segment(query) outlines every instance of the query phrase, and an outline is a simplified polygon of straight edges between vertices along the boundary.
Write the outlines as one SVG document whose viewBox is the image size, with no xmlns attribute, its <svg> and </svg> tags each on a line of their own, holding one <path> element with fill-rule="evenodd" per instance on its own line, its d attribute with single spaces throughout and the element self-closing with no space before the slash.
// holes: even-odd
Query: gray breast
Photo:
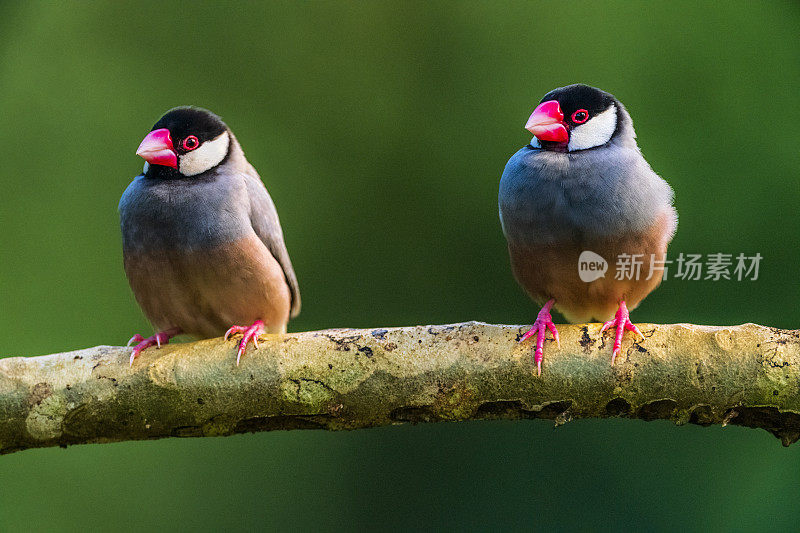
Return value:
<svg viewBox="0 0 800 533">
<path fill-rule="evenodd" d="M 124 249 L 128 251 L 141 250 L 145 251 L 195 249 L 211 247 L 240 238 L 252 232 L 249 220 L 249 204 L 243 175 L 215 173 L 207 177 L 166 180 L 152 179 L 141 175 L 136 177 L 123 194 L 119 206 Z"/>
<path fill-rule="evenodd" d="M 569 154 L 526 148 L 519 150 L 507 163 L 500 182 L 499 199 L 500 218 L 506 238 L 513 243 L 540 244 L 608 237 L 615 233 L 639 231 L 649 227 L 665 209 L 669 209 L 672 201 L 672 191 L 668 184 L 654 173 L 637 149 L 612 145 L 599 150 L 590 150 Z"/>
</svg>

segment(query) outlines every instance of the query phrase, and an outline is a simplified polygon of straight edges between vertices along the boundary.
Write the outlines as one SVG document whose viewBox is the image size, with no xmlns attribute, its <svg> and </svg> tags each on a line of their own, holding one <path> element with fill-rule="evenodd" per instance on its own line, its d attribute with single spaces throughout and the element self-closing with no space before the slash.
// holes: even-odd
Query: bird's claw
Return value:
<svg viewBox="0 0 800 533">
<path fill-rule="evenodd" d="M 144 341 L 145 339 L 143 336 L 137 333 L 127 342 L 126 347 L 130 347 L 131 344 L 135 342 L 138 343 Z"/>
<path fill-rule="evenodd" d="M 617 312 L 614 319 L 604 323 L 601 329 L 601 334 L 611 327 L 616 328 L 615 339 L 614 339 L 612 355 L 612 366 L 616 358 L 621 350 L 621 342 L 625 331 L 632 331 L 638 335 L 642 340 L 646 339 L 639 329 L 630 321 L 629 312 L 624 301 L 621 301 Z"/>
<path fill-rule="evenodd" d="M 239 365 L 241 356 L 245 353 L 248 343 L 252 341 L 255 349 L 259 349 L 258 340 L 258 336 L 266 332 L 266 329 L 263 321 L 257 319 L 251 326 L 247 327 L 235 325 L 228 329 L 224 336 L 224 340 L 227 341 L 232 334 L 241 333 L 243 334 L 237 353 L 236 365 Z"/>
<path fill-rule="evenodd" d="M 234 325 L 229 328 L 226 332 L 223 337 L 224 341 L 227 341 L 231 335 L 238 333 L 242 333 L 246 331 L 247 329 L 248 328 L 242 326 Z"/>
<path fill-rule="evenodd" d="M 168 343 L 170 339 L 176 335 L 180 334 L 180 330 L 177 328 L 160 332 L 150 337 L 146 338 L 137 333 L 129 340 L 126 346 L 130 346 L 134 342 L 138 343 L 134 347 L 131 354 L 129 364 L 131 367 L 136 357 L 137 357 L 142 351 L 151 346 L 157 346 L 157 348 L 161 348 L 162 344 Z"/>
<path fill-rule="evenodd" d="M 536 345 L 534 358 L 537 368 L 537 375 L 541 375 L 541 370 L 543 355 L 543 347 L 546 335 L 546 331 L 550 331 L 558 347 L 560 347 L 560 340 L 558 331 L 554 324 L 550 312 L 555 300 L 549 300 L 538 314 L 536 320 L 531 328 L 520 338 L 520 343 L 535 335 L 536 335 Z"/>
</svg>

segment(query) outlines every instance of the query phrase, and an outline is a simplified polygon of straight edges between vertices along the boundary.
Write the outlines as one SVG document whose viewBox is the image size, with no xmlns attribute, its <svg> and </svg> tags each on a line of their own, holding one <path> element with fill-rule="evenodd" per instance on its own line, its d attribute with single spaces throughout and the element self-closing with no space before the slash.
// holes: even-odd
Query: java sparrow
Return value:
<svg viewBox="0 0 800 533">
<path fill-rule="evenodd" d="M 634 309 L 661 281 L 667 247 L 677 227 L 677 214 L 673 206 L 673 192 L 670 186 L 652 170 L 637 146 L 632 121 L 624 106 L 612 95 L 599 89 L 580 84 L 555 89 L 544 96 L 524 127 L 534 136 L 531 142 L 513 155 L 505 167 L 499 185 L 499 210 L 502 229 L 507 240 L 513 275 L 531 298 L 543 305 L 533 326 L 520 340 L 536 335 L 535 364 L 540 375 L 546 329 L 559 342 L 558 332 L 549 313 L 553 306 L 572 322 L 584 322 L 593 319 L 606 320 L 601 331 L 616 327 L 612 363 L 620 351 L 621 342 L 625 329 L 642 335 L 629 319 L 629 309 Z M 595 252 L 609 264 L 609 274 L 589 282 L 582 281 L 579 275 L 579 257 L 583 251 Z M 633 267 L 621 275 L 610 272 L 626 255 L 621 264 L 640 262 L 636 276 Z"/>
<path fill-rule="evenodd" d="M 124 268 L 137 302 L 158 332 L 147 339 L 137 334 L 129 341 L 139 343 L 133 348 L 130 364 L 144 348 L 165 343 L 173 336 L 183 334 L 204 338 L 243 333 L 237 355 L 237 363 L 251 340 L 257 349 L 258 335 L 265 332 L 286 332 L 287 321 L 301 310 L 298 283 L 286 248 L 276 208 L 258 174 L 247 160 L 234 134 L 218 116 L 207 110 L 191 107 L 179 107 L 169 111 L 158 121 L 140 144 L 137 154 L 146 160 L 143 171 L 126 189 L 119 204 L 123 245 Z"/>
</svg>

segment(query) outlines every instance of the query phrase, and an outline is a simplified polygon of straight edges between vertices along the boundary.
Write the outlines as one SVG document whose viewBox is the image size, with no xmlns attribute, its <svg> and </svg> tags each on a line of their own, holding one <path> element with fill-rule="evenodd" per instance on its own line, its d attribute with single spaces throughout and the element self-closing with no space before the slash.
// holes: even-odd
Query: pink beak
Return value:
<svg viewBox="0 0 800 533">
<path fill-rule="evenodd" d="M 525 128 L 540 140 L 546 141 L 565 142 L 570 138 L 566 127 L 563 122 L 564 116 L 560 108 L 559 102 L 555 100 L 551 100 L 543 102 L 537 106 L 526 123 Z"/>
<path fill-rule="evenodd" d="M 150 132 L 143 140 L 137 150 L 136 154 L 143 158 L 150 164 L 161 165 L 171 167 L 177 170 L 177 158 L 171 138 L 169 130 L 165 128 L 161 128 Z"/>
</svg>

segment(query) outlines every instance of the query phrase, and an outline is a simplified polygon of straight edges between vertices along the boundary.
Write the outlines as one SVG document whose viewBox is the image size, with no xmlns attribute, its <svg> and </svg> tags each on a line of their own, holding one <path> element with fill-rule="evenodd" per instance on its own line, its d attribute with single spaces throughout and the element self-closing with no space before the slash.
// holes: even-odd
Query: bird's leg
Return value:
<svg viewBox="0 0 800 533">
<path fill-rule="evenodd" d="M 613 346 L 612 361 L 612 366 L 620 351 L 622 338 L 625 330 L 633 331 L 643 339 L 645 339 L 641 332 L 629 319 L 629 312 L 623 299 L 619 304 L 619 307 L 614 319 L 604 323 L 601 330 L 601 333 L 607 329 L 613 327 L 617 328 Z"/>
<path fill-rule="evenodd" d="M 258 336 L 266 332 L 266 328 L 264 322 L 261 320 L 256 320 L 251 326 L 247 327 L 235 325 L 233 326 L 225 333 L 224 338 L 227 341 L 231 334 L 242 333 L 243 335 L 242 339 L 239 344 L 237 355 L 236 365 L 238 366 L 240 361 L 241 356 L 245 353 L 248 343 L 252 340 L 255 348 L 258 349 Z"/>
<path fill-rule="evenodd" d="M 551 298 L 543 307 L 538 314 L 536 319 L 531 329 L 520 338 L 521 342 L 535 335 L 537 336 L 534 358 L 537 368 L 537 375 L 541 375 L 541 364 L 543 356 L 543 347 L 547 330 L 550 331 L 558 346 L 560 346 L 560 341 L 558 332 L 552 320 L 550 312 L 555 300 Z"/>
<path fill-rule="evenodd" d="M 132 366 L 135 358 L 145 349 L 156 344 L 159 349 L 162 344 L 167 344 L 172 337 L 181 334 L 181 328 L 172 328 L 158 333 L 150 337 L 146 338 L 139 334 L 135 334 L 128 342 L 126 346 L 130 346 L 134 342 L 138 343 L 133 348 L 130 358 L 130 365 Z"/>
</svg>

